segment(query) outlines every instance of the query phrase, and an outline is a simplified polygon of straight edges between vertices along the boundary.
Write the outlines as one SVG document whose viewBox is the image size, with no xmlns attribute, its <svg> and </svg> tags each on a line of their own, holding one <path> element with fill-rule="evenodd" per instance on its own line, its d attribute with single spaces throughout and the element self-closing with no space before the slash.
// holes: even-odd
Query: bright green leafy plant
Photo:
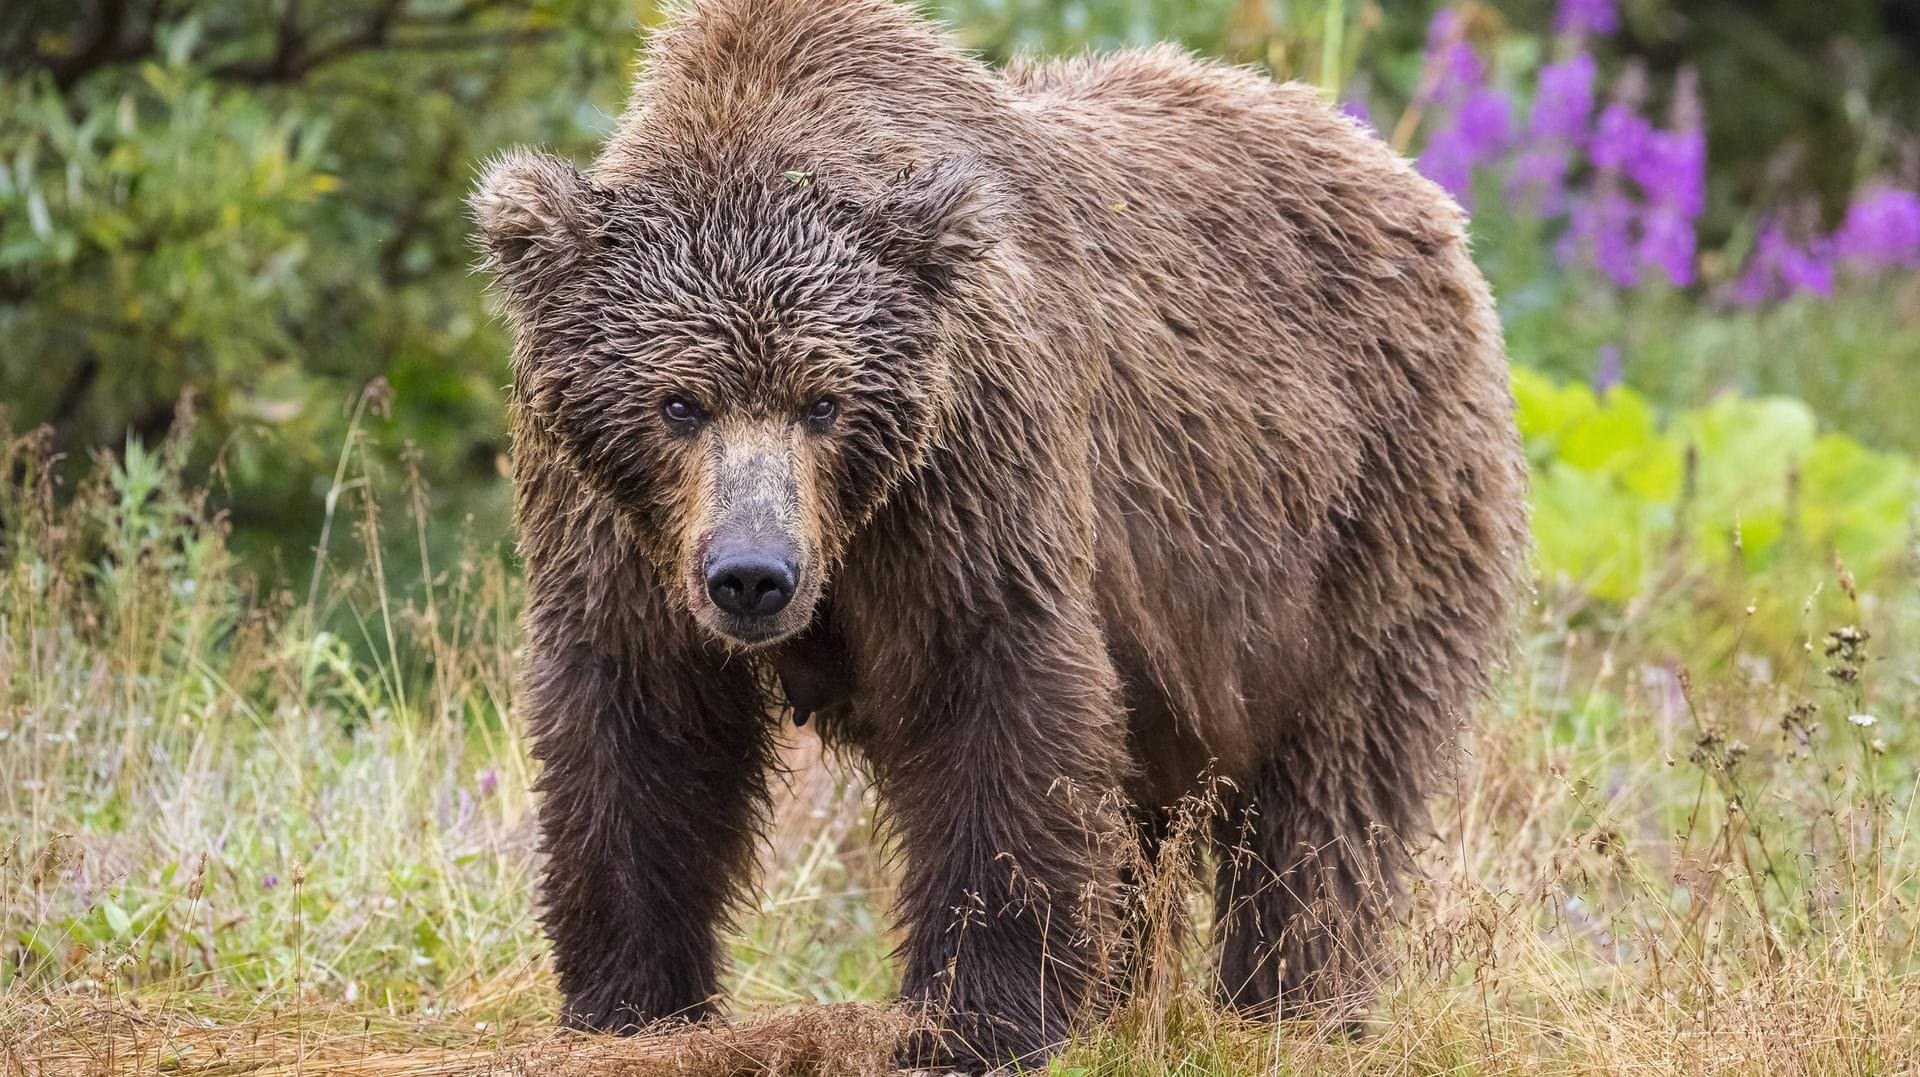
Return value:
<svg viewBox="0 0 1920 1077">
<path fill-rule="evenodd" d="M 1839 558 L 1857 574 L 1898 570 L 1911 550 L 1919 485 L 1910 459 L 1871 450 L 1846 435 L 1821 432 L 1810 408 L 1790 398 L 1749 398 L 1728 394 L 1662 422 L 1647 399 L 1623 385 L 1598 393 L 1583 384 L 1558 384 L 1543 374 L 1519 367 L 1513 375 L 1519 422 L 1534 471 L 1534 533 L 1541 570 L 1564 577 L 1596 597 L 1625 601 L 1662 572 L 1677 567 L 1735 565 L 1762 574 L 1805 553 Z"/>
</svg>

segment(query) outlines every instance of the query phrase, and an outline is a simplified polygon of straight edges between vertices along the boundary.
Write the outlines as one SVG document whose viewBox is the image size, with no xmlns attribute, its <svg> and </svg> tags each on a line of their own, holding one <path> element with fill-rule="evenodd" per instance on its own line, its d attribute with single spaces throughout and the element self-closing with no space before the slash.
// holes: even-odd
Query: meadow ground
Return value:
<svg viewBox="0 0 1920 1077">
<path fill-rule="evenodd" d="M 315 586 L 294 591 L 248 580 L 171 447 L 103 462 L 93 486 L 56 498 L 39 440 L 7 439 L 0 569 L 0 1074 L 348 1074 L 879 1072 L 904 1016 L 887 1010 L 889 862 L 871 846 L 873 805 L 860 779 L 796 731 L 759 888 L 731 932 L 733 1025 L 665 1039 L 590 1041 L 553 1032 L 556 999 L 531 904 L 536 857 L 526 746 L 512 713 L 515 583 L 509 557 L 476 542 L 414 587 L 387 580 L 381 533 L 429 554 L 428 530 L 462 526 L 436 518 L 416 483 L 384 521 L 350 445 L 328 503 Z M 1422 842 L 1424 874 L 1391 938 L 1394 966 L 1362 1035 L 1242 1023 L 1207 1008 L 1204 931 L 1173 958 L 1171 974 L 1052 1064 L 1054 1074 L 1519 1073 L 1897 1074 L 1920 1070 L 1920 824 L 1914 810 L 1920 596 L 1909 573 L 1862 591 L 1830 556 L 1803 549 L 1800 570 L 1754 579 L 1677 557 L 1628 603 L 1597 603 L 1569 582 L 1540 580 L 1517 616 L 1515 656 L 1468 738 L 1467 758 Z"/>
</svg>

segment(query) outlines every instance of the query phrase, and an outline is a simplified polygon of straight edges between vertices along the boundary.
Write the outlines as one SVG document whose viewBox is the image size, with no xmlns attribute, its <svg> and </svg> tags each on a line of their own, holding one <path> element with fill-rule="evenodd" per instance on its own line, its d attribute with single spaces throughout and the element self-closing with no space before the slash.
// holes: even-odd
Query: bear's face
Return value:
<svg viewBox="0 0 1920 1077">
<path fill-rule="evenodd" d="M 594 492 L 618 504 L 648 555 L 704 627 L 745 647 L 776 642 L 804 630 L 848 541 L 922 459 L 941 422 L 950 374 L 942 314 L 957 301 L 991 244 L 989 214 L 978 184 L 964 167 L 950 162 L 908 173 L 865 205 L 835 198 L 808 174 L 745 175 L 695 197 L 655 185 L 602 189 L 553 158 L 519 154 L 495 164 L 472 199 L 481 235 L 520 339 L 517 376 L 521 406 Z"/>
</svg>

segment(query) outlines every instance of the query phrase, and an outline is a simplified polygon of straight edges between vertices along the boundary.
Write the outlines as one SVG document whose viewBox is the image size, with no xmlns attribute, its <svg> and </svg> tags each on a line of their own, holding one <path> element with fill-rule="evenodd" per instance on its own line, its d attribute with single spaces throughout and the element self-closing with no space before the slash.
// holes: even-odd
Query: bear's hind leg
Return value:
<svg viewBox="0 0 1920 1077">
<path fill-rule="evenodd" d="M 1265 764 L 1255 778 L 1230 795 L 1215 828 L 1215 944 L 1220 956 L 1216 992 L 1223 1005 L 1253 1016 L 1290 1018 L 1318 1015 L 1349 1019 L 1368 1003 L 1377 973 L 1377 937 L 1405 858 L 1398 837 L 1380 827 L 1342 785 L 1353 776 L 1321 774 L 1306 756 L 1283 754 Z"/>
</svg>

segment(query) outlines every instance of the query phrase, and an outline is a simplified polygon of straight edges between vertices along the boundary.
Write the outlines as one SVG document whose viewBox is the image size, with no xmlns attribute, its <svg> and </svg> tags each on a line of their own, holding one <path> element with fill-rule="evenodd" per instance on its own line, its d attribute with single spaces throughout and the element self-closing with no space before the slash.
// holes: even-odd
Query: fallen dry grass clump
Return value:
<svg viewBox="0 0 1920 1077">
<path fill-rule="evenodd" d="M 350 440 L 332 493 L 313 586 L 249 580 L 201 490 L 184 480 L 179 442 L 100 461 L 87 487 L 57 492 L 41 438 L 0 440 L 0 1071 L 0 1075 L 87 1074 L 875 1073 L 909 1019 L 885 1005 L 897 985 L 887 955 L 891 870 L 872 848 L 874 810 L 862 780 L 795 733 L 791 778 L 768 837 L 762 882 L 731 933 L 733 1024 L 611 1042 L 555 1032 L 555 995 L 530 903 L 536 857 L 527 754 L 512 713 L 515 580 L 503 552 L 433 523 L 424 490 L 379 476 Z M 1857 583 L 1828 557 L 1807 551 L 1801 569 L 1756 580 L 1681 566 L 1626 607 L 1590 601 L 1577 586 L 1546 580 L 1519 619 L 1515 657 L 1467 741 L 1467 760 L 1419 847 L 1425 869 L 1389 941 L 1393 958 L 1359 1036 L 1342 1028 L 1244 1023 L 1208 1007 L 1204 926 L 1165 950 L 1161 976 L 1052 1065 L 1057 1074 L 1513 1073 L 1897 1074 L 1920 1071 L 1920 821 L 1915 815 L 1920 594 L 1911 575 Z M 1189 875 L 1153 879 L 1165 923 L 1196 908 Z M 376 489 L 400 488 L 409 525 L 382 533 Z M 396 548 L 421 565 L 421 583 L 401 585 L 387 567 Z"/>
<path fill-rule="evenodd" d="M 639 1077 L 833 1073 L 859 1077 L 892 1072 L 893 1046 L 913 1021 L 883 1006 L 846 1004 L 805 1009 L 746 1022 L 624 1038 L 590 1037 L 539 1027 L 507 1031 L 395 1021 L 340 1013 L 280 1013 L 222 1020 L 177 1009 L 157 1010 L 100 999 L 45 1001 L 6 1016 L 6 1072 L 61 1077 L 96 1077 L 160 1073 L 280 1077 L 302 1073 L 362 1077 L 472 1077 L 508 1075 Z"/>
</svg>

